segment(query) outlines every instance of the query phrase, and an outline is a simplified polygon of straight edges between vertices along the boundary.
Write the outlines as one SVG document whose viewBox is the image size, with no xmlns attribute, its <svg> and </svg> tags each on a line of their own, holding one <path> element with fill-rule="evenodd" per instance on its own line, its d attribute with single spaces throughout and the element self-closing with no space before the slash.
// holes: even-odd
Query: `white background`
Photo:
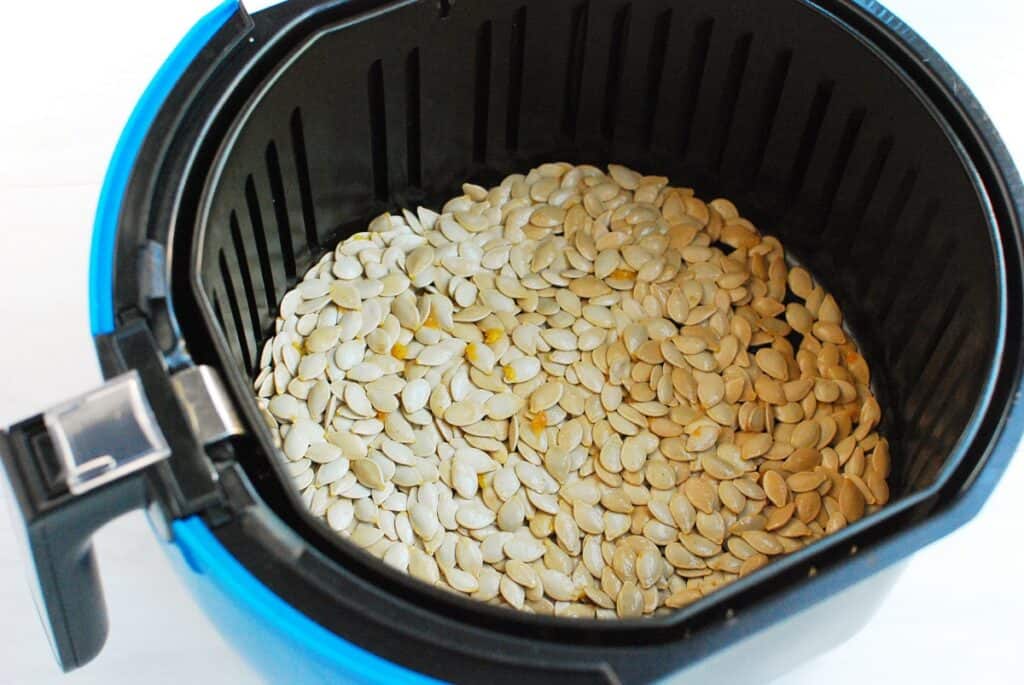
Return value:
<svg viewBox="0 0 1024 685">
<path fill-rule="evenodd" d="M 122 125 L 151 76 L 185 31 L 216 0 L 109 0 L 26 2 L 0 0 L 0 88 L 0 294 L 0 427 L 100 382 L 89 331 L 86 282 L 92 217 L 103 173 Z M 1024 662 L 1019 626 L 1024 610 L 1024 569 L 1019 520 L 1024 491 L 1024 459 L 1018 458 L 978 519 L 917 555 L 875 619 L 857 637 L 778 681 L 785 684 L 891 682 L 950 684 L 971 681 L 988 684 L 1019 682 Z M 224 644 L 174 576 L 144 518 L 136 513 L 111 524 L 96 537 L 111 618 L 110 638 L 99 659 L 65 678 L 54 666 L 28 594 L 13 535 L 5 517 L 0 519 L 0 683 L 258 683 L 256 675 Z M 933 44 L 966 80 L 996 123 L 1019 164 L 1024 165 L 1024 48 L 1020 35 L 1024 9 L 1013 0 L 891 0 L 887 5 Z"/>
</svg>

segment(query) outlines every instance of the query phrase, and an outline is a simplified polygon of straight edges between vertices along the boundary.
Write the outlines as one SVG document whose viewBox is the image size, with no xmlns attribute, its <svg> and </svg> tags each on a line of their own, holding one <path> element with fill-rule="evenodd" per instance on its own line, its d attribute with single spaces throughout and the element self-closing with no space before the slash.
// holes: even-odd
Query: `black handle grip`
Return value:
<svg viewBox="0 0 1024 685">
<path fill-rule="evenodd" d="M 126 512 L 144 506 L 147 497 L 142 472 L 131 474 L 80 495 L 72 495 L 63 484 L 63 471 L 41 416 L 36 416 L 11 427 L 8 432 L 0 431 L 0 459 L 10 487 L 14 528 L 22 535 L 27 559 L 34 565 L 34 599 L 56 658 L 63 671 L 70 671 L 92 660 L 102 648 L 108 632 L 108 620 L 100 579 L 91 541 L 93 533 L 106 523 Z"/>
</svg>

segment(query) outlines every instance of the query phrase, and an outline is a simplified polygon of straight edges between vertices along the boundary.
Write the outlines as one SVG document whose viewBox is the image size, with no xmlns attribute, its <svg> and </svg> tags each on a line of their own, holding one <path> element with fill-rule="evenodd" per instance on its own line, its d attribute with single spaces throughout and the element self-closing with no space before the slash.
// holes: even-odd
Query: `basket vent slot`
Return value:
<svg viewBox="0 0 1024 685">
<path fill-rule="evenodd" d="M 958 364 L 957 360 L 967 347 L 971 334 L 970 326 L 960 326 L 955 335 L 945 336 L 946 340 L 952 341 L 931 375 L 930 383 L 923 379 L 915 386 L 920 389 L 908 398 L 905 406 L 908 411 L 917 404 L 908 425 L 918 427 L 913 438 L 907 446 L 907 458 L 900 461 L 910 468 L 905 482 L 917 482 L 926 469 L 937 471 L 943 460 L 921 458 L 921 452 L 928 449 L 929 438 L 934 438 L 934 423 L 943 418 L 948 419 L 947 424 L 959 425 L 959 417 L 949 417 L 945 406 L 961 404 L 956 402 L 936 401 L 938 397 L 951 399 L 957 388 L 962 387 L 967 374 L 977 371 L 972 364 Z M 932 415 L 927 427 L 922 424 L 926 411 L 930 411 Z M 960 369 L 959 373 L 949 374 L 943 369 Z"/>
<path fill-rule="evenodd" d="M 791 50 L 785 50 L 776 55 L 765 85 L 764 99 L 756 120 L 758 124 L 757 133 L 751 148 L 750 157 L 746 169 L 743 186 L 748 188 L 753 185 L 762 167 L 770 138 L 778 112 L 787 77 L 792 61 L 793 54 Z"/>
<path fill-rule="evenodd" d="M 914 361 L 914 368 L 904 376 L 908 378 L 921 378 L 930 367 L 932 359 L 944 340 L 948 336 L 958 311 L 961 307 L 966 296 L 966 289 L 963 284 L 958 284 L 949 298 L 945 308 L 938 322 L 932 330 L 932 335 L 928 336 L 934 343 L 914 357 L 908 357 L 905 352 L 910 346 L 904 346 L 896 365 L 897 371 L 905 362 L 908 366 Z"/>
<path fill-rule="evenodd" d="M 244 242 L 241 233 L 236 212 L 232 211 L 229 222 L 230 230 L 236 261 L 241 277 L 250 319 L 254 336 L 258 336 L 261 329 L 258 307 L 256 303 L 256 295 Z"/>
<path fill-rule="evenodd" d="M 609 50 L 607 74 L 606 73 L 604 107 L 601 129 L 604 138 L 610 141 L 614 138 L 616 119 L 618 109 L 620 88 L 625 55 L 628 45 L 632 9 L 632 5 L 627 5 L 616 12 L 613 18 L 613 33 Z"/>
<path fill-rule="evenodd" d="M 668 39 L 671 27 L 673 15 L 672 8 L 659 13 L 655 20 L 648 63 L 645 102 L 646 111 L 644 117 L 642 144 L 644 149 L 648 149 L 652 147 L 659 95 L 661 89 L 668 46 Z"/>
<path fill-rule="evenodd" d="M 266 151 L 266 162 L 277 228 L 286 280 L 290 283 L 296 276 L 296 261 L 292 241 L 291 228 L 278 151 L 275 141 L 269 141 Z M 276 310 L 272 306 L 271 311 Z"/>
<path fill-rule="evenodd" d="M 411 50 L 406 60 L 406 117 L 407 175 L 409 184 L 414 187 L 422 187 L 421 162 L 421 153 L 420 76 L 420 54 L 418 47 Z"/>
<path fill-rule="evenodd" d="M 316 253 L 319 248 L 319 242 L 308 163 L 308 156 L 306 146 L 301 109 L 295 108 L 292 114 L 290 126 L 301 201 L 305 232 L 310 253 Z"/>
<path fill-rule="evenodd" d="M 374 195 L 377 200 L 386 201 L 389 195 L 389 178 L 387 144 L 387 127 L 383 67 L 382 60 L 376 60 L 371 65 L 368 75 L 368 99 L 370 123 L 373 183 Z"/>
<path fill-rule="evenodd" d="M 527 16 L 527 10 L 525 6 L 521 6 L 516 12 L 511 33 L 505 140 L 506 149 L 513 152 L 518 149 L 519 126 L 521 106 L 525 52 L 525 35 Z"/>
<path fill-rule="evenodd" d="M 488 122 L 490 98 L 490 89 L 492 54 L 492 21 L 486 21 L 480 27 L 477 34 L 474 115 L 474 127 L 473 150 L 474 161 L 482 163 L 486 160 L 487 150 Z"/>
<path fill-rule="evenodd" d="M 923 359 L 934 345 L 939 344 L 947 328 L 964 293 L 962 283 L 950 284 L 951 279 L 956 277 L 948 268 L 953 261 L 950 256 L 956 247 L 956 240 L 950 239 L 942 242 L 938 250 L 933 249 L 929 255 L 921 255 L 920 260 L 933 259 L 939 268 L 920 274 L 916 262 L 906 274 L 909 283 L 928 283 L 928 297 L 919 290 L 913 298 L 901 298 L 913 300 L 899 308 L 903 312 L 899 318 L 887 324 L 888 339 L 897 346 L 893 364 L 896 370 L 901 369 L 910 351 L 914 353 L 910 358 Z M 936 310 L 945 301 L 948 312 L 933 326 L 929 325 L 936 317 Z M 915 380 L 919 374 L 911 374 L 903 377 Z M 945 326 L 940 324 L 946 320 Z"/>
<path fill-rule="evenodd" d="M 254 366 L 253 356 L 249 348 L 249 341 L 245 333 L 234 283 L 223 250 L 219 250 L 218 260 L 220 272 L 235 329 L 239 352 L 246 372 Z"/>
<path fill-rule="evenodd" d="M 871 222 L 866 222 L 859 241 L 854 245 L 851 258 L 859 263 L 862 268 L 870 268 L 877 258 L 879 245 L 884 245 L 888 243 L 887 237 L 897 225 L 912 195 L 919 173 L 916 168 L 910 168 L 903 173 L 881 217 Z"/>
<path fill-rule="evenodd" d="M 847 225 L 841 236 L 836 239 L 833 249 L 838 255 L 847 255 L 852 246 L 858 238 L 867 222 L 868 212 L 880 184 L 886 165 L 890 158 L 893 146 L 893 138 L 885 137 L 877 144 L 875 152 L 864 174 L 861 186 L 855 200 L 854 210 L 859 216 L 855 224 Z"/>
<path fill-rule="evenodd" d="M 798 145 L 786 194 L 786 206 L 792 206 L 803 186 L 806 174 L 810 165 L 811 159 L 824 123 L 834 88 L 834 81 L 825 81 L 818 85 L 813 96 L 807 119 Z"/>
<path fill-rule="evenodd" d="M 707 61 L 714 24 L 714 19 L 705 19 L 695 26 L 691 52 L 684 78 L 679 90 L 681 94 L 681 103 L 678 126 L 679 134 L 678 150 L 680 156 L 685 156 L 689 145 L 696 108 Z"/>
<path fill-rule="evenodd" d="M 917 241 L 909 241 L 906 248 L 908 252 L 899 271 L 902 277 L 895 280 L 886 298 L 880 305 L 879 320 L 895 334 L 894 327 L 898 324 L 903 334 L 912 331 L 925 307 L 908 307 L 905 300 L 921 293 L 909 291 L 904 285 L 908 282 L 913 283 L 915 278 L 923 278 L 937 286 L 950 276 L 945 268 L 951 260 L 959 243 L 955 235 L 942 240 L 927 240 L 926 231 L 917 236 Z M 918 272 L 929 260 L 936 260 L 940 268 L 930 270 L 930 273 L 918 275 Z M 920 228 L 930 228 L 932 221 L 920 224 Z M 914 249 L 914 245 L 923 246 L 926 250 Z M 901 340 L 899 336 L 893 336 L 892 340 Z"/>
<path fill-rule="evenodd" d="M 713 156 L 709 161 L 710 166 L 715 169 L 720 169 L 723 157 L 735 115 L 736 105 L 749 58 L 753 36 L 750 32 L 742 35 L 736 40 L 731 54 L 725 81 L 722 91 L 718 114 L 713 135 L 715 146 Z"/>
<path fill-rule="evenodd" d="M 808 227 L 809 231 L 821 232 L 831 219 L 838 193 L 855 149 L 857 140 L 860 134 L 865 116 L 864 108 L 854 108 L 849 114 L 831 166 L 827 173 L 821 195 L 820 210 L 817 214 L 817 219 Z"/>
<path fill-rule="evenodd" d="M 211 298 L 212 306 L 215 315 L 222 331 L 226 331 L 226 323 L 219 300 L 216 293 L 213 293 Z"/>
<path fill-rule="evenodd" d="M 277 306 L 277 299 L 265 228 L 259 206 L 259 200 L 257 196 L 253 178 L 250 174 L 245 181 L 245 197 L 256 248 L 263 284 L 263 289 L 266 299 L 268 312 L 274 312 Z"/>
<path fill-rule="evenodd" d="M 581 94 L 583 69 L 585 57 L 585 49 L 587 38 L 589 3 L 583 3 L 575 8 L 572 13 L 570 33 L 568 44 L 568 57 L 565 81 L 562 130 L 564 135 L 573 140 L 575 139 Z"/>
<path fill-rule="evenodd" d="M 885 275 L 884 285 L 879 277 L 881 293 L 877 305 L 879 309 L 876 319 L 884 325 L 888 323 L 893 305 L 898 298 L 904 281 L 903 277 L 910 268 L 915 256 L 912 246 L 926 236 L 940 212 L 940 202 L 931 199 L 926 205 L 920 217 L 913 226 L 913 230 L 905 230 L 899 233 L 900 240 L 882 252 L 883 261 L 877 272 Z"/>
</svg>

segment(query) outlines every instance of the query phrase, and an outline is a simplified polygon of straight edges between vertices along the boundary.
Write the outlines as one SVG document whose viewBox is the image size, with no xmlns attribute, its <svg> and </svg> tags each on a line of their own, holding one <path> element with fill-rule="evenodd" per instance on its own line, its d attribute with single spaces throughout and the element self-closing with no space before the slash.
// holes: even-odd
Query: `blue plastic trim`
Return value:
<svg viewBox="0 0 1024 685">
<path fill-rule="evenodd" d="M 435 685 L 441 682 L 388 661 L 345 640 L 315 622 L 287 603 L 254 576 L 226 550 L 198 516 L 172 522 L 173 537 L 189 568 L 192 584 L 197 586 L 197 595 L 208 604 L 208 612 L 227 639 L 233 640 L 254 664 L 262 668 L 287 668 L 288 682 L 336 682 Z M 292 658 L 282 663 L 281 658 L 285 652 Z M 281 647 L 285 649 L 275 653 L 269 653 Z M 267 664 L 272 659 L 278 663 Z"/>
<path fill-rule="evenodd" d="M 114 331 L 113 287 L 113 264 L 118 219 L 128 181 L 140 148 L 157 114 L 173 87 L 190 64 L 216 33 L 240 8 L 239 0 L 226 0 L 212 11 L 200 19 L 182 39 L 160 68 L 144 92 L 129 118 L 116 146 L 106 173 L 95 216 L 90 259 L 89 298 L 91 332 L 95 336 Z"/>
</svg>

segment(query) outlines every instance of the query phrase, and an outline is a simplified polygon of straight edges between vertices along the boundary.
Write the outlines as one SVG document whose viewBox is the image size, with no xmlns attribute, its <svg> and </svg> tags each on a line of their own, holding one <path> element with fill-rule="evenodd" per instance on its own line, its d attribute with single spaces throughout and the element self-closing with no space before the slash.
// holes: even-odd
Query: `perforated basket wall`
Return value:
<svg viewBox="0 0 1024 685">
<path fill-rule="evenodd" d="M 202 292 L 230 344 L 232 371 L 249 375 L 282 295 L 321 253 L 382 210 L 437 202 L 454 194 L 465 178 L 485 184 L 541 161 L 622 162 L 696 188 L 701 197 L 728 196 L 767 233 L 774 234 L 834 292 L 871 364 L 893 447 L 895 496 L 929 486 L 949 461 L 987 382 L 997 323 L 996 272 L 992 242 L 975 187 L 954 142 L 907 82 L 826 15 L 801 3 L 748 3 L 640 1 L 528 2 L 502 0 L 456 6 L 444 17 L 433 3 L 414 3 L 309 32 L 252 97 L 209 182 L 204 240 L 198 249 Z"/>
</svg>

